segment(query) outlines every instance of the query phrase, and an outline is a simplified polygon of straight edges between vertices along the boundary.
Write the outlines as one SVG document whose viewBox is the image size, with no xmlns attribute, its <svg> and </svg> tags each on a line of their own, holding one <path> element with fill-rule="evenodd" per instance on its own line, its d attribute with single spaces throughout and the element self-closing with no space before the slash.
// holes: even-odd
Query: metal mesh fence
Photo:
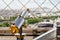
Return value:
<svg viewBox="0 0 60 40">
<path fill-rule="evenodd" d="M 6 18 L 9 18 L 10 16 L 14 16 L 21 12 L 23 10 L 29 8 L 31 12 L 32 15 L 35 16 L 60 16 L 60 0 L 0 0 L 0 18 L 2 16 Z M 2 19 L 3 19 L 3 18 L 2 17 Z"/>
<path fill-rule="evenodd" d="M 31 9 L 33 11 L 33 13 L 35 13 L 34 16 L 36 16 L 36 13 L 40 13 L 41 16 L 43 14 L 48 16 L 48 15 L 59 15 L 60 12 L 60 8 L 59 8 L 60 6 L 59 5 L 60 5 L 60 0 L 0 0 L 0 15 L 3 15 L 6 16 L 7 15 L 8 16 L 16 15 L 18 13 L 21 12 L 21 10 L 26 9 L 28 8 Z M 45 13 L 45 14 L 44 13 Z"/>
</svg>

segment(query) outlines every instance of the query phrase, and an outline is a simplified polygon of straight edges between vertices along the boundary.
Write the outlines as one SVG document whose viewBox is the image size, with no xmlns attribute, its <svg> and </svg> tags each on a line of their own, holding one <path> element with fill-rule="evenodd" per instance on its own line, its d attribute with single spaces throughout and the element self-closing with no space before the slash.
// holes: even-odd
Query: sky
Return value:
<svg viewBox="0 0 60 40">
<path fill-rule="evenodd" d="M 17 1 L 19 0 L 15 0 L 10 4 L 9 7 L 8 7 L 5 6 L 8 6 L 4 3 L 5 2 L 1 2 L 4 1 L 8 4 L 13 0 L 0 0 L 0 9 L 3 9 L 6 7 L 7 8 L 5 9 L 10 9 L 8 8 L 10 7 L 11 8 L 14 9 L 20 9 L 24 6 L 20 5 L 22 4 L 18 2 L 21 1 L 24 5 L 25 5 L 27 1 L 30 1 L 28 0 L 21 0 Z M 52 9 L 54 7 L 49 1 L 49 0 L 45 0 L 47 1 L 43 0 L 34 0 L 40 5 L 41 5 L 41 7 L 47 7 Z M 29 0 L 31 1 L 27 3 L 26 7 L 29 8 L 37 8 L 38 6 L 33 0 Z M 55 6 L 59 1 L 60 3 L 60 0 L 50 0 L 51 1 L 52 1 Z M 60 9 L 60 5 L 59 3 L 56 7 L 59 9 Z M 40 4 L 43 4 L 41 3 L 45 1 L 46 2 L 42 5 Z M 56 8 L 55 7 L 55 9 L 56 9 Z"/>
</svg>

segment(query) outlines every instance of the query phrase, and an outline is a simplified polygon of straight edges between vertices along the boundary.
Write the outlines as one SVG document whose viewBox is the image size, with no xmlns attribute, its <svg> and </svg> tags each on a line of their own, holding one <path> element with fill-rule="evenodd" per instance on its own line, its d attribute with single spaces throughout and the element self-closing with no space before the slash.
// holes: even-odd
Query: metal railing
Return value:
<svg viewBox="0 0 60 40">
<path fill-rule="evenodd" d="M 54 29 L 53 27 L 53 29 L 39 36 L 32 40 L 51 40 L 55 38 L 56 38 L 56 28 Z"/>
</svg>

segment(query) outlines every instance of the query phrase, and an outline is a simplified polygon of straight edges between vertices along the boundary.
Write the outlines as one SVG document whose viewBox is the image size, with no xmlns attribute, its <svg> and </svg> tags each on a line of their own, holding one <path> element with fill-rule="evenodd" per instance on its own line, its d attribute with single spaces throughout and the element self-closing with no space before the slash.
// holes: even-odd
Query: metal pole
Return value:
<svg viewBox="0 0 60 40">
<path fill-rule="evenodd" d="M 21 40 L 24 40 L 22 33 L 22 26 L 20 29 L 20 36 L 21 36 L 23 37 L 19 39 Z"/>
<path fill-rule="evenodd" d="M 23 36 L 22 33 L 22 27 L 20 27 L 19 34 L 20 32 L 20 37 Z M 23 38 L 17 38 L 17 40 L 23 40 Z"/>
</svg>

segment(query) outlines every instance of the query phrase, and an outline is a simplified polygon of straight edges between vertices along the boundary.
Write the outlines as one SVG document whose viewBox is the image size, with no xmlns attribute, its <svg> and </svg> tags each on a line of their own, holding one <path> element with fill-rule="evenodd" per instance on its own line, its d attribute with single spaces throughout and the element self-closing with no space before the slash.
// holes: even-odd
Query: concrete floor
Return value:
<svg viewBox="0 0 60 40">
<path fill-rule="evenodd" d="M 18 39 L 14 36 L 0 36 L 0 40 L 16 40 Z M 33 36 L 26 36 L 25 35 L 24 40 L 33 40 Z"/>
<path fill-rule="evenodd" d="M 15 40 L 18 39 L 14 36 L 0 36 L 0 40 Z"/>
</svg>

